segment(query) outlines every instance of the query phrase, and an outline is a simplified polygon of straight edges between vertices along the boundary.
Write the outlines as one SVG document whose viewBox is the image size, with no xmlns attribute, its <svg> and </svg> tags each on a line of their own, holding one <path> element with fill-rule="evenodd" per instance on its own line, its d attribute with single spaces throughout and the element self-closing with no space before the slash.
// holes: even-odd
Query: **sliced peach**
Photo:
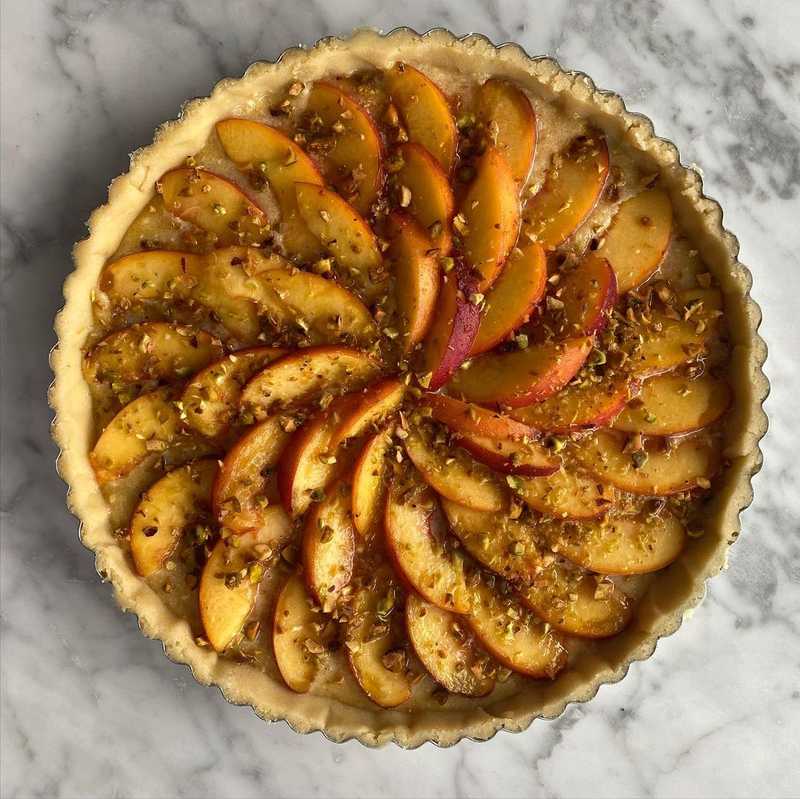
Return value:
<svg viewBox="0 0 800 799">
<path fill-rule="evenodd" d="M 279 464 L 278 473 L 278 484 L 282 503 L 287 512 L 296 518 L 304 513 L 314 501 L 324 495 L 324 489 L 347 467 L 341 453 L 331 447 L 332 437 L 341 424 L 343 415 L 350 412 L 357 398 L 347 394 L 333 403 L 326 409 L 319 412 L 294 433 Z"/>
<path fill-rule="evenodd" d="M 460 207 L 460 215 L 465 222 L 466 230 L 462 232 L 464 258 L 467 264 L 481 275 L 480 289 L 484 290 L 495 281 L 517 239 L 520 222 L 520 211 L 517 188 L 512 171 L 502 154 L 494 148 L 488 148 L 477 162 L 475 178 L 469 187 Z"/>
<path fill-rule="evenodd" d="M 90 461 L 94 469 L 97 480 L 101 485 L 124 476 L 149 456 L 162 452 L 181 438 L 180 413 L 166 390 L 160 389 L 141 396 L 122 408 L 103 430 L 90 454 Z"/>
<path fill-rule="evenodd" d="M 175 250 L 181 250 L 187 247 L 181 221 L 166 211 L 162 196 L 155 196 L 142 210 L 127 229 L 117 249 L 118 257 L 137 251 L 158 249 Z"/>
<path fill-rule="evenodd" d="M 407 599 L 405 611 L 406 627 L 410 641 L 417 655 L 433 679 L 450 693 L 480 697 L 491 693 L 495 685 L 491 660 L 477 647 L 469 628 L 455 615 L 428 602 L 412 593 Z"/>
<path fill-rule="evenodd" d="M 254 276 L 243 289 L 243 294 L 261 306 L 269 319 L 277 328 L 300 330 L 308 340 L 315 344 L 348 342 L 361 346 L 368 346 L 376 340 L 379 331 L 369 310 L 356 295 L 334 281 L 326 279 L 319 275 L 303 271 L 287 263 L 284 268 L 274 268 Z"/>
<path fill-rule="evenodd" d="M 215 438 L 226 432 L 235 419 L 238 412 L 242 388 L 249 379 L 272 361 L 286 354 L 286 350 L 272 347 L 256 347 L 232 353 L 197 373 L 186 386 L 181 397 L 181 403 L 186 423 L 206 437 Z"/>
<path fill-rule="evenodd" d="M 340 423 L 332 434 L 329 446 L 333 452 L 345 441 L 373 431 L 398 411 L 404 399 L 406 386 L 400 379 L 388 378 L 369 387 L 361 395 L 355 395 L 353 403 L 348 403 L 339 413 Z"/>
<path fill-rule="evenodd" d="M 314 505 L 305 522 L 302 548 L 306 582 L 311 594 L 320 604 L 324 611 L 331 612 L 335 606 L 343 588 L 348 585 L 352 576 L 355 550 L 355 532 L 352 521 L 351 508 L 351 488 L 348 483 L 341 481 L 328 491 L 324 500 Z"/>
<path fill-rule="evenodd" d="M 562 433 L 589 428 L 609 425 L 623 409 L 632 396 L 638 391 L 638 383 L 624 376 L 604 380 L 598 383 L 588 382 L 568 386 L 556 394 L 540 402 L 514 409 L 510 414 L 513 418 L 533 429 L 555 433 Z"/>
<path fill-rule="evenodd" d="M 390 96 L 402 119 L 410 141 L 418 143 L 427 149 L 436 159 L 447 174 L 451 172 L 456 154 L 458 138 L 455 122 L 447 99 L 435 83 L 421 72 L 408 64 L 399 63 L 385 73 Z"/>
<path fill-rule="evenodd" d="M 694 432 L 712 424 L 724 414 L 731 402 L 731 392 L 726 382 L 706 374 L 693 380 L 679 374 L 669 373 L 646 380 L 639 395 L 622 411 L 613 424 L 614 429 L 630 433 L 640 433 L 650 435 L 671 436 Z"/>
<path fill-rule="evenodd" d="M 577 137 L 569 146 L 566 151 L 555 156 L 540 191 L 528 201 L 523 212 L 523 233 L 532 240 L 539 243 L 548 251 L 555 249 L 574 233 L 594 208 L 605 186 L 609 169 L 609 157 L 607 145 L 604 138 L 598 134 Z"/>
<path fill-rule="evenodd" d="M 190 327 L 161 322 L 143 322 L 110 334 L 96 344 L 84 359 L 84 373 L 89 383 L 130 383 L 147 380 L 171 380 L 185 378 L 222 356 L 223 352 L 220 342 L 206 332 Z"/>
<path fill-rule="evenodd" d="M 699 326 L 697 322 L 690 320 L 676 320 L 655 312 L 651 318 L 651 324 L 642 328 L 640 342 L 633 349 L 629 362 L 636 373 L 642 376 L 650 376 L 666 372 L 693 360 L 705 351 L 713 329 L 709 325 Z"/>
<path fill-rule="evenodd" d="M 164 174 L 156 184 L 162 196 L 166 209 L 176 216 L 213 234 L 219 247 L 237 244 L 261 243 L 269 234 L 270 226 L 265 212 L 235 184 L 223 177 L 204 169 L 183 167 L 172 170 Z"/>
<path fill-rule="evenodd" d="M 472 557 L 491 571 L 508 579 L 529 583 L 543 567 L 543 557 L 546 553 L 536 529 L 524 522 L 507 517 L 499 517 L 496 513 L 475 510 L 443 498 L 441 503 L 451 530 L 461 542 Z"/>
<path fill-rule="evenodd" d="M 203 459 L 170 471 L 145 491 L 131 517 L 130 534 L 131 554 L 138 572 L 143 578 L 161 569 L 167 559 L 175 550 L 189 525 L 205 517 L 211 507 L 211 491 L 217 471 L 217 461 L 212 459 Z"/>
<path fill-rule="evenodd" d="M 432 251 L 433 245 L 430 238 L 412 218 L 395 212 L 390 218 L 393 234 L 387 255 L 392 264 L 395 277 L 395 293 L 402 339 L 402 352 L 407 355 L 425 337 L 433 320 L 440 288 L 440 270 L 437 258 Z"/>
<path fill-rule="evenodd" d="M 342 275 L 351 278 L 369 301 L 376 299 L 384 290 L 381 284 L 385 282 L 385 276 L 382 255 L 376 238 L 369 225 L 355 209 L 335 192 L 313 183 L 297 183 L 295 187 L 299 211 L 305 223 L 327 251 L 334 257 Z"/>
<path fill-rule="evenodd" d="M 553 562 L 537 574 L 530 586 L 519 586 L 520 600 L 540 618 L 562 632 L 579 637 L 592 638 L 605 638 L 617 634 L 629 623 L 633 612 L 633 601 L 609 579 L 587 574 L 583 569 L 571 568 Z"/>
<path fill-rule="evenodd" d="M 238 440 L 232 449 L 226 454 L 214 487 L 213 500 L 214 511 L 221 525 L 238 533 L 261 528 L 265 525 L 265 517 L 269 517 L 268 524 L 276 530 L 278 526 L 273 519 L 277 497 L 273 483 L 269 480 L 270 474 L 282 457 L 290 437 L 283 429 L 278 418 L 269 418 L 252 428 Z"/>
<path fill-rule="evenodd" d="M 664 190 L 650 189 L 630 198 L 621 204 L 601 244 L 600 255 L 609 261 L 616 274 L 618 290 L 622 294 L 646 281 L 660 265 L 669 244 L 672 230 L 672 208 L 670 198 Z"/>
<path fill-rule="evenodd" d="M 536 433 L 531 427 L 514 419 L 487 408 L 472 404 L 441 394 L 426 393 L 422 400 L 425 407 L 430 407 L 433 418 L 446 425 L 453 431 L 458 434 L 483 436 L 500 439 L 521 439 L 533 437 Z"/>
<path fill-rule="evenodd" d="M 441 537 L 434 534 L 432 519 L 436 509 L 433 494 L 412 474 L 408 482 L 396 479 L 389 488 L 384 520 L 387 550 L 398 572 L 410 586 L 427 600 L 437 606 L 456 613 L 466 613 L 470 608 L 464 561 L 456 551 L 447 549 Z"/>
<path fill-rule="evenodd" d="M 517 477 L 509 478 L 517 495 L 529 506 L 545 516 L 566 519 L 592 519 L 604 515 L 613 505 L 617 498 L 614 489 L 585 474 L 581 473 L 570 467 L 561 469 L 550 475 L 533 478 Z"/>
<path fill-rule="evenodd" d="M 357 589 L 354 594 L 352 602 L 354 612 L 347 626 L 345 648 L 349 665 L 361 688 L 372 701 L 384 708 L 396 707 L 411 698 L 411 685 L 405 670 L 386 667 L 386 657 L 396 650 L 397 637 L 391 623 L 398 592 L 390 571 L 385 567 L 379 567 L 371 585 Z"/>
<path fill-rule="evenodd" d="M 353 518 L 356 529 L 363 538 L 374 532 L 382 513 L 386 492 L 386 457 L 392 444 L 392 438 L 385 428 L 372 436 L 364 446 L 355 465 L 352 480 L 353 489 L 352 498 Z"/>
<path fill-rule="evenodd" d="M 270 530 L 265 529 L 256 533 L 247 533 L 232 539 L 220 539 L 214 547 L 203 569 L 200 580 L 198 601 L 201 620 L 208 640 L 215 651 L 223 652 L 239 634 L 253 607 L 267 564 L 267 557 L 260 555 L 262 543 L 274 540 L 275 536 Z"/>
<path fill-rule="evenodd" d="M 294 184 L 301 182 L 322 185 L 323 179 L 313 161 L 293 140 L 277 129 L 253 120 L 230 118 L 216 123 L 216 131 L 225 152 L 238 168 L 268 181 L 280 207 L 281 215 L 281 232 L 285 252 L 307 261 L 317 259 L 322 251 L 318 240 L 304 224 L 298 210 Z"/>
<path fill-rule="evenodd" d="M 515 408 L 544 400 L 561 390 L 580 370 L 592 348 L 591 338 L 581 337 L 556 342 L 530 346 L 526 349 L 496 354 L 491 353 L 480 356 L 471 362 L 469 368 L 458 370 L 449 385 L 451 392 L 473 402 L 502 405 Z"/>
<path fill-rule="evenodd" d="M 326 150 L 327 175 L 330 181 L 360 214 L 366 214 L 375 200 L 382 183 L 382 148 L 380 135 L 369 115 L 362 105 L 334 84 L 326 81 L 316 81 L 308 96 L 307 111 L 328 131 L 332 132 L 330 148 Z"/>
<path fill-rule="evenodd" d="M 547 267 L 544 251 L 539 244 L 528 242 L 514 248 L 500 274 L 486 296 L 478 331 L 469 356 L 474 356 L 492 349 L 506 339 L 528 319 L 546 291 Z"/>
<path fill-rule="evenodd" d="M 482 581 L 472 590 L 473 604 L 466 621 L 484 648 L 494 657 L 509 669 L 530 677 L 553 679 L 567 664 L 567 652 L 559 635 L 552 631 L 522 604 L 512 591 L 500 595 L 498 580 Z"/>
<path fill-rule="evenodd" d="M 566 336 L 594 335 L 604 329 L 617 298 L 617 287 L 615 273 L 607 260 L 595 256 L 584 259 L 574 270 L 566 274 L 565 278 L 559 285 L 556 296 L 563 306 L 558 315 L 556 328 L 559 334 Z"/>
<path fill-rule="evenodd" d="M 551 474 L 559 469 L 561 464 L 560 459 L 552 455 L 550 451 L 537 441 L 520 441 L 512 439 L 500 439 L 472 434 L 463 434 L 457 438 L 458 445 L 464 448 L 477 460 L 495 470 L 505 474 L 529 476 L 539 476 Z"/>
<path fill-rule="evenodd" d="M 276 601 L 273 624 L 273 650 L 278 668 L 282 677 L 290 689 L 299 693 L 305 693 L 310 689 L 319 671 L 319 662 L 317 653 L 322 645 L 318 631 L 326 619 L 308 594 L 303 577 L 298 573 L 292 573 L 280 591 Z"/>
<path fill-rule="evenodd" d="M 444 442 L 440 445 L 436 443 L 430 431 L 414 426 L 409 431 L 404 443 L 408 456 L 427 482 L 438 494 L 478 510 L 501 511 L 506 507 L 506 493 L 498 478 L 484 465 L 476 461 L 460 450 L 454 450 Z"/>
<path fill-rule="evenodd" d="M 653 572 L 665 567 L 675 560 L 684 548 L 686 541 L 686 532 L 680 521 L 669 512 L 657 516 L 639 517 L 612 517 L 599 521 L 578 526 L 566 524 L 550 531 L 548 538 L 553 549 L 586 569 L 604 574 L 634 575 Z"/>
<path fill-rule="evenodd" d="M 334 394 L 358 388 L 372 381 L 379 374 L 379 365 L 368 355 L 355 349 L 339 346 L 323 346 L 299 350 L 275 361 L 253 377 L 242 390 L 241 406 L 246 413 L 251 413 L 257 418 L 263 418 L 271 412 L 318 400 L 326 390 Z"/>
<path fill-rule="evenodd" d="M 528 177 L 534 156 L 537 137 L 537 126 L 535 114 L 528 98 L 520 89 L 511 83 L 497 79 L 489 79 L 479 87 L 476 102 L 479 118 L 485 126 L 489 140 L 505 157 L 517 182 L 524 183 Z"/>
<path fill-rule="evenodd" d="M 480 321 L 480 313 L 478 305 L 472 301 L 474 292 L 465 268 L 458 262 L 455 268 L 443 276 L 434 318 L 424 343 L 422 356 L 424 372 L 429 375 L 428 386 L 431 390 L 436 390 L 445 384 L 468 356 L 475 338 Z"/>
<path fill-rule="evenodd" d="M 664 496 L 686 491 L 708 482 L 719 468 L 719 452 L 705 437 L 692 437 L 681 440 L 665 449 L 662 442 L 657 439 L 648 439 L 643 442 L 643 448 L 635 451 L 627 447 L 627 436 L 601 430 L 590 435 L 579 443 L 577 456 L 581 463 L 599 479 L 627 492 L 651 496 Z"/>
<path fill-rule="evenodd" d="M 411 142 L 400 145 L 399 151 L 403 164 L 396 174 L 397 183 L 401 190 L 404 186 L 410 194 L 407 210 L 432 238 L 432 247 L 438 250 L 438 254 L 447 255 L 450 250 L 452 242 L 452 220 L 454 213 L 454 198 L 448 177 L 436 159 L 420 144 Z"/>
</svg>

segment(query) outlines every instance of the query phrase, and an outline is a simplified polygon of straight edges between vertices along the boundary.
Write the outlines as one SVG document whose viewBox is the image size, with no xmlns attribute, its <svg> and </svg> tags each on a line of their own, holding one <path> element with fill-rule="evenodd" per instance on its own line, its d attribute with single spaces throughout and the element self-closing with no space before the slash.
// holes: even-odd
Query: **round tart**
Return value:
<svg viewBox="0 0 800 799">
<path fill-rule="evenodd" d="M 699 176 L 680 165 L 674 146 L 654 136 L 650 123 L 584 77 L 483 38 L 400 30 L 387 37 L 365 31 L 251 66 L 243 78 L 219 83 L 209 98 L 189 103 L 111 185 L 108 203 L 91 216 L 89 238 L 77 245 L 52 359 L 59 463 L 83 537 L 122 607 L 203 683 L 217 683 L 231 702 L 252 705 L 261 716 L 341 740 L 450 743 L 525 728 L 535 716 L 553 717 L 651 654 L 658 638 L 675 630 L 724 562 L 760 462 L 765 347 L 756 332 L 760 313 L 748 295 L 750 280 L 715 203 L 702 195 Z"/>
</svg>

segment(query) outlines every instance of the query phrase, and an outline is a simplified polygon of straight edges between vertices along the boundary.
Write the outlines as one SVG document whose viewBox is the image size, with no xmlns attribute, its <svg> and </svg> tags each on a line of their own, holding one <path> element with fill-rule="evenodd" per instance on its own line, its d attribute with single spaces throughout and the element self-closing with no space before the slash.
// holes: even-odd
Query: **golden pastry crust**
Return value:
<svg viewBox="0 0 800 799">
<path fill-rule="evenodd" d="M 403 28 L 386 36 L 361 30 L 348 39 L 323 39 L 312 50 L 290 49 L 275 63 L 255 63 L 240 80 L 221 80 L 209 98 L 187 102 L 179 119 L 158 129 L 153 144 L 132 155 L 130 171 L 110 184 L 108 203 L 94 212 L 89 221 L 90 236 L 74 248 L 75 269 L 64 285 L 65 306 L 55 321 L 59 341 L 50 358 L 55 375 L 49 398 L 56 414 L 52 432 L 61 449 L 57 468 L 69 487 L 68 504 L 81 523 L 81 541 L 95 552 L 98 574 L 112 582 L 120 607 L 136 613 L 144 634 L 161 640 L 170 659 L 188 665 L 199 682 L 218 685 L 229 702 L 251 705 L 265 720 L 285 719 L 297 732 L 321 731 L 335 742 L 355 738 L 370 746 L 392 741 L 412 748 L 426 741 L 449 746 L 464 737 L 485 740 L 500 729 L 523 730 L 535 717 L 557 717 L 569 702 L 589 700 L 601 684 L 622 679 L 632 661 L 648 658 L 660 637 L 676 631 L 684 615 L 704 597 L 706 579 L 724 568 L 728 546 L 739 532 L 739 512 L 752 501 L 750 478 L 762 465 L 758 443 L 768 424 L 761 406 L 769 387 L 762 371 L 767 349 L 757 332 L 761 312 L 749 296 L 751 275 L 737 260 L 738 244 L 723 227 L 720 205 L 704 196 L 698 173 L 681 166 L 675 145 L 656 137 L 647 118 L 627 112 L 620 97 L 596 89 L 586 75 L 565 72 L 550 58 L 531 59 L 515 44 L 497 48 L 480 35 L 459 39 L 439 29 L 422 36 Z M 638 608 L 635 622 L 619 635 L 581 653 L 561 679 L 549 683 L 527 682 L 515 695 L 450 707 L 408 712 L 350 705 L 327 696 L 296 694 L 263 671 L 224 658 L 196 643 L 188 622 L 173 613 L 135 571 L 114 537 L 110 510 L 98 487 L 88 456 L 95 436 L 90 394 L 81 369 L 83 346 L 94 326 L 91 297 L 102 267 L 118 248 L 126 230 L 151 197 L 154 180 L 203 147 L 217 120 L 251 111 L 256 100 L 275 94 L 291 80 L 313 81 L 335 71 L 345 73 L 365 67 L 386 68 L 400 60 L 481 78 L 508 78 L 589 118 L 594 125 L 636 150 L 657 169 L 678 218 L 723 290 L 731 344 L 730 377 L 735 401 L 722 452 L 728 463 L 711 501 L 705 535 L 655 580 Z"/>
</svg>

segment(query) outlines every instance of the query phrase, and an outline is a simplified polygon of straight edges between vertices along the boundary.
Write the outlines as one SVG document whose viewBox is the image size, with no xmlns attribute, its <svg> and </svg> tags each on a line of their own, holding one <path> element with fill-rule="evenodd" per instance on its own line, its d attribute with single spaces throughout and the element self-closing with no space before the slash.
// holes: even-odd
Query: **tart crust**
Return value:
<svg viewBox="0 0 800 799">
<path fill-rule="evenodd" d="M 554 718 L 571 702 L 588 701 L 602 684 L 621 680 L 632 662 L 650 657 L 659 639 L 676 631 L 685 615 L 704 597 L 706 580 L 725 567 L 728 547 L 740 533 L 739 513 L 752 501 L 751 477 L 761 468 L 762 456 L 758 445 L 768 426 L 762 404 L 770 389 L 762 368 L 768 349 L 757 333 L 762 313 L 750 296 L 751 274 L 738 260 L 738 242 L 722 225 L 722 208 L 703 194 L 701 176 L 681 164 L 676 146 L 655 136 L 650 120 L 628 111 L 619 96 L 597 89 L 585 74 L 565 71 L 551 58 L 531 58 L 516 44 L 494 45 L 479 34 L 458 38 L 440 28 L 421 35 L 404 28 L 385 35 L 362 29 L 346 39 L 325 38 L 310 49 L 291 48 L 276 63 L 255 62 L 239 80 L 220 80 L 208 98 L 187 102 L 177 120 L 160 126 L 151 145 L 132 154 L 130 171 L 111 182 L 107 204 L 92 212 L 88 237 L 74 248 L 75 269 L 64 284 L 65 305 L 55 320 L 58 342 L 50 356 L 55 378 L 48 395 L 55 414 L 52 431 L 59 448 L 58 471 L 68 485 L 67 504 L 80 522 L 81 541 L 95 553 L 98 574 L 111 582 L 121 609 L 134 612 L 145 635 L 161 640 L 172 661 L 188 665 L 198 682 L 217 685 L 230 703 L 250 705 L 264 720 L 285 720 L 298 733 L 320 731 L 335 742 L 356 739 L 371 747 L 391 741 L 413 748 L 427 741 L 448 747 L 465 737 L 485 741 L 501 729 L 521 731 L 537 717 Z M 91 295 L 103 265 L 116 250 L 129 225 L 149 200 L 155 179 L 203 147 L 217 120 L 248 111 L 255 102 L 293 80 L 312 81 L 334 71 L 345 73 L 367 65 L 385 69 L 397 60 L 428 64 L 474 77 L 505 77 L 565 104 L 638 151 L 659 171 L 676 213 L 723 290 L 731 340 L 730 378 L 734 395 L 734 406 L 722 453 L 729 463 L 709 504 L 706 533 L 651 585 L 629 629 L 580 654 L 569 671 L 552 683 L 529 682 L 513 697 L 489 698 L 465 707 L 408 711 L 350 706 L 338 700 L 310 694 L 300 695 L 249 665 L 232 662 L 196 644 L 188 623 L 174 614 L 134 570 L 113 535 L 109 508 L 99 489 L 89 459 L 94 427 L 89 390 L 81 371 L 82 347 L 93 326 Z"/>
</svg>

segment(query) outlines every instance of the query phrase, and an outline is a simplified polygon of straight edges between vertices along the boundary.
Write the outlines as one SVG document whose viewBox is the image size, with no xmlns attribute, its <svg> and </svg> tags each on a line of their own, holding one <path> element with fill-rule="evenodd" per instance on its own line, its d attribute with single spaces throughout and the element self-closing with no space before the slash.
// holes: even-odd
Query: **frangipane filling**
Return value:
<svg viewBox="0 0 800 799">
<path fill-rule="evenodd" d="M 576 114 L 503 80 L 440 87 L 419 69 L 398 62 L 393 68 L 288 85 L 277 104 L 218 122 L 205 148 L 157 180 L 153 195 L 102 272 L 94 297 L 96 326 L 87 344 L 83 370 L 93 396 L 97 438 L 90 457 L 116 527 L 138 573 L 194 631 L 197 644 L 260 668 L 292 689 L 389 707 L 415 707 L 513 692 L 523 679 L 558 679 L 578 651 L 630 625 L 650 581 L 703 532 L 705 505 L 722 464 L 722 431 L 730 401 L 723 296 L 674 216 L 669 194 L 632 154 Z"/>
</svg>

